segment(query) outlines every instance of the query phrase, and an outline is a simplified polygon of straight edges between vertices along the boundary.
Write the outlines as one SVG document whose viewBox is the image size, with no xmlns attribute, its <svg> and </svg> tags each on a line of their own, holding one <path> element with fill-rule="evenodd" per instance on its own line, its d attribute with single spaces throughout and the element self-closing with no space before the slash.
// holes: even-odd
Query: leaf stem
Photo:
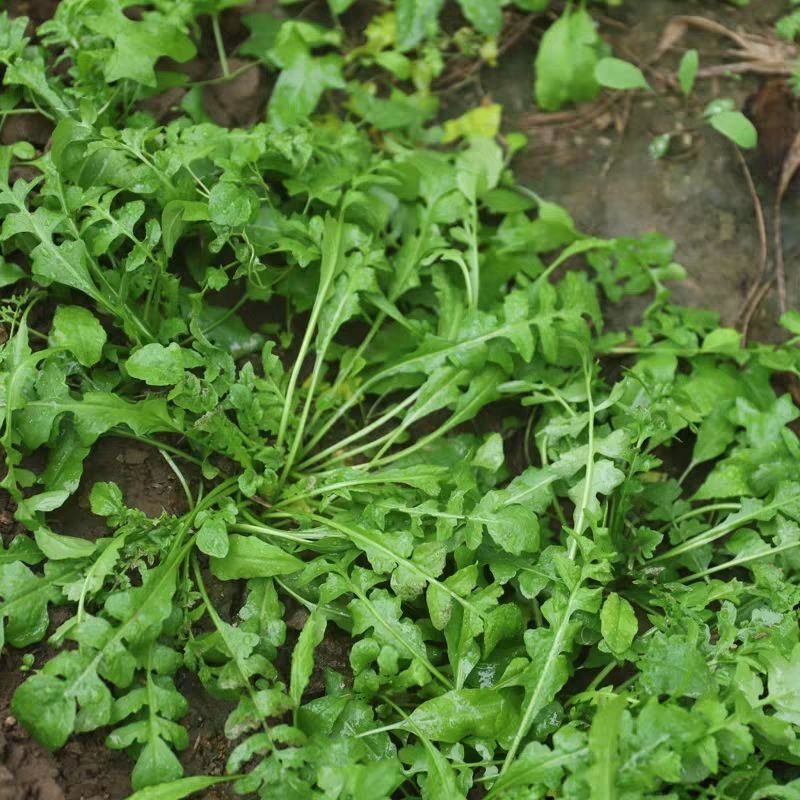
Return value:
<svg viewBox="0 0 800 800">
<path fill-rule="evenodd" d="M 290 376 L 275 446 L 279 449 L 283 446 L 287 431 L 289 418 L 294 406 L 293 398 L 300 371 L 307 355 L 322 308 L 334 277 L 341 247 L 343 224 L 329 215 L 325 221 L 325 228 L 322 244 L 322 263 L 320 269 L 320 283 L 310 317 L 306 327 L 305 333 Z M 304 415 L 300 422 L 295 440 L 302 436 L 302 431 L 308 412 L 304 408 Z M 284 481 L 291 466 L 291 454 L 285 462 L 281 480 Z M 293 445 L 293 455 L 297 448 Z"/>
<path fill-rule="evenodd" d="M 500 773 L 504 774 L 512 764 L 530 727 L 546 700 L 546 693 L 551 687 L 552 675 L 565 644 L 575 602 L 583 580 L 581 576 L 575 583 L 569 594 L 563 613 L 519 726 L 504 760 Z M 594 421 L 595 411 L 591 383 L 592 371 L 584 361 L 584 372 L 587 395 L 589 422 L 588 431 L 588 450 L 583 495 L 576 519 L 575 533 L 570 542 L 567 553 L 568 558 L 574 561 L 578 552 L 578 537 L 582 533 L 585 522 L 586 511 L 591 494 L 592 477 L 594 465 Z"/>
<path fill-rule="evenodd" d="M 678 583 L 688 583 L 708 576 L 712 574 L 765 558 L 776 555 L 780 553 L 800 547 L 800 541 L 786 543 L 776 547 L 770 548 L 751 554 L 738 557 L 719 565 L 708 568 L 700 572 L 679 579 Z"/>
<path fill-rule="evenodd" d="M 692 518 L 708 513 L 719 511 L 738 511 L 742 508 L 740 503 L 716 503 L 693 509 L 675 518 L 673 522 L 678 524 Z"/>
<path fill-rule="evenodd" d="M 215 13 L 211 15 L 211 24 L 215 43 L 222 73 L 224 79 L 230 78 L 230 71 L 219 22 L 219 14 Z"/>
<path fill-rule="evenodd" d="M 299 533 L 293 533 L 262 524 L 232 523 L 227 526 L 231 530 L 259 535 L 263 535 L 300 543 L 305 543 L 322 540 L 329 538 L 347 538 L 342 535 L 337 535 L 333 533 L 320 533 L 316 534 L 297 532 Z"/>
<path fill-rule="evenodd" d="M 800 492 L 778 501 L 773 500 L 770 504 L 762 506 L 747 513 L 727 519 L 705 532 L 695 536 L 647 562 L 646 567 L 684 554 L 713 542 L 745 524 L 773 511 L 776 511 L 793 501 L 800 499 Z"/>
<path fill-rule="evenodd" d="M 334 520 L 311 514 L 311 518 L 323 524 L 329 525 L 341 531 L 360 549 L 365 550 L 371 549 L 380 552 L 398 564 L 402 564 L 405 568 L 422 578 L 427 582 L 435 585 L 447 594 L 465 609 L 482 618 L 486 616 L 471 603 L 448 586 L 410 560 L 397 553 L 388 546 L 353 527 Z"/>
<path fill-rule="evenodd" d="M 361 429 L 338 441 L 323 450 L 316 453 L 298 465 L 298 469 L 304 469 L 322 460 L 326 466 L 350 459 L 356 455 L 378 446 L 388 437 L 392 435 L 392 431 L 349 451 L 343 449 L 348 445 L 367 435 L 376 429 L 386 424 L 389 420 L 415 401 L 421 392 L 421 388 L 411 394 L 399 403 L 393 406 L 380 417 Z M 332 458 L 327 458 L 329 454 L 334 454 Z"/>
</svg>

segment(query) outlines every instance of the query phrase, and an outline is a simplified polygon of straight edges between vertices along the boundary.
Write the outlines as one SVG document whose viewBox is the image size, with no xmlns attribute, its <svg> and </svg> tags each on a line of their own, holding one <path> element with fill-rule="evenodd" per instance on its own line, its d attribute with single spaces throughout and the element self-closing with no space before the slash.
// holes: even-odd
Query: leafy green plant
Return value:
<svg viewBox="0 0 800 800">
<path fill-rule="evenodd" d="M 743 149 L 751 149 L 757 146 L 758 134 L 752 122 L 741 112 L 736 110 L 733 100 L 726 98 L 714 100 L 705 107 L 703 117 L 711 127 Z M 598 85 L 617 90 L 652 90 L 644 75 L 638 67 L 620 59 L 606 57 L 597 62 L 594 68 L 595 75 Z M 682 57 L 678 72 L 678 82 L 684 96 L 688 98 L 693 91 L 700 59 L 696 50 L 689 50 Z M 657 136 L 650 145 L 650 152 L 653 158 L 661 158 L 667 154 L 673 134 L 669 132 Z"/>
<path fill-rule="evenodd" d="M 593 99 L 601 87 L 595 76 L 595 69 L 600 59 L 608 53 L 608 47 L 600 39 L 591 16 L 583 7 L 574 8 L 570 5 L 544 35 L 536 56 L 536 73 L 535 94 L 538 106 L 545 110 L 556 110 L 568 102 L 580 102 Z"/>
<path fill-rule="evenodd" d="M 195 15 L 219 15 L 222 6 L 156 4 L 137 21 L 109 2 L 87 7 L 65 2 L 34 43 L 19 22 L 2 19 L 4 79 L 20 109 L 43 108 L 56 123 L 46 152 L 19 145 L 0 149 L 1 270 L 0 437 L 18 531 L 0 547 L 0 645 L 22 650 L 48 640 L 13 697 L 13 713 L 42 744 L 54 750 L 87 731 L 103 731 L 108 747 L 130 753 L 135 800 L 180 798 L 226 780 L 243 796 L 375 800 L 390 798 L 657 797 L 792 797 L 797 791 L 798 730 L 800 483 L 797 408 L 786 385 L 800 374 L 797 313 L 785 314 L 786 344 L 747 346 L 711 312 L 672 306 L 666 284 L 683 275 L 670 241 L 658 235 L 608 240 L 583 235 L 565 210 L 517 184 L 509 165 L 520 138 L 495 139 L 499 109 L 461 117 L 449 127 L 450 150 L 410 147 L 408 121 L 376 142 L 352 93 L 355 119 L 308 119 L 318 88 L 297 80 L 305 69 L 343 77 L 348 67 L 331 33 L 297 20 L 269 31 L 262 16 L 248 21 L 264 57 L 282 69 L 264 124 L 229 130 L 185 116 L 158 125 L 136 105 L 160 88 L 159 52 L 188 54 Z M 90 512 L 106 521 L 107 534 L 92 540 L 59 532 L 56 511 L 76 496 L 95 443 L 103 436 L 132 438 L 163 456 L 185 493 L 185 505 L 152 517 L 130 506 L 113 480 L 93 483 Z M 230 709 L 224 727 L 231 746 L 224 776 L 185 776 L 180 756 L 188 741 L 180 676 L 187 670 Z M 651 300 L 637 325 L 617 332 L 603 310 L 634 294 Z M 590 75 L 629 85 L 639 77 L 613 61 L 591 63 Z M 163 21 L 159 35 L 134 66 L 121 56 Z M 324 644 L 336 638 L 347 650 L 347 667 L 326 662 Z M 218 584 L 238 585 L 241 599 L 219 603 Z M 298 636 L 286 629 L 288 609 L 305 618 Z M 53 54 L 64 63 L 57 75 L 44 68 Z"/>
</svg>

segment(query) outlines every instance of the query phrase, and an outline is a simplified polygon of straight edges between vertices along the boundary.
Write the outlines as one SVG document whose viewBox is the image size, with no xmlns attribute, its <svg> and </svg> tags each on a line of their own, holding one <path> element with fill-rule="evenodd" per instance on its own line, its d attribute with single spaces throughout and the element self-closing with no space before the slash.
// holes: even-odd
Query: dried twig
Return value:
<svg viewBox="0 0 800 800">
<path fill-rule="evenodd" d="M 733 148 L 744 175 L 753 204 L 756 220 L 760 246 L 759 253 L 760 277 L 763 278 L 766 272 L 768 251 L 765 218 L 762 204 L 759 197 L 749 168 L 739 148 L 733 145 Z"/>
<path fill-rule="evenodd" d="M 631 115 L 633 98 L 631 94 L 626 93 L 626 97 L 620 124 L 618 139 L 602 168 L 600 175 L 603 178 L 607 177 L 616 158 L 622 149 L 625 139 L 625 134 L 627 130 Z"/>
<path fill-rule="evenodd" d="M 775 209 L 774 233 L 776 256 L 776 272 L 780 309 L 783 314 L 787 311 L 786 282 L 782 240 L 782 204 L 784 196 L 792 180 L 800 167 L 800 132 L 795 137 L 784 159 L 778 189 L 776 194 Z"/>
<path fill-rule="evenodd" d="M 792 74 L 794 64 L 798 55 L 798 49 L 794 44 L 782 41 L 777 38 L 736 32 L 713 20 L 695 16 L 682 16 L 672 19 L 665 29 L 655 53 L 656 61 L 681 40 L 691 26 L 725 37 L 734 43 L 736 47 L 727 51 L 725 55 L 737 60 L 733 63 L 723 64 L 701 69 L 698 73 L 698 77 L 714 77 L 734 73 L 750 73 L 780 75 Z"/>
<path fill-rule="evenodd" d="M 730 38 L 746 50 L 747 43 L 745 38 L 715 21 L 707 18 L 686 15 L 673 18 L 666 27 L 655 53 L 655 61 L 660 58 L 683 38 L 689 27 L 696 27 Z"/>
<path fill-rule="evenodd" d="M 625 97 L 623 93 L 603 97 L 599 100 L 574 110 L 558 112 L 536 112 L 519 116 L 520 123 L 527 128 L 543 126 L 544 127 L 564 127 L 569 128 L 581 126 L 600 116 Z"/>
<path fill-rule="evenodd" d="M 700 69 L 697 74 L 698 78 L 723 77 L 734 74 L 753 74 L 779 76 L 789 76 L 793 74 L 793 65 L 786 62 L 765 62 L 748 61 L 724 64 Z"/>
<path fill-rule="evenodd" d="M 767 279 L 767 266 L 768 250 L 766 226 L 763 208 L 748 166 L 739 148 L 734 146 L 734 151 L 744 175 L 753 204 L 759 239 L 759 277 L 753 284 L 746 298 L 739 316 L 742 334 L 745 341 L 750 323 L 753 317 L 768 291 L 772 281 Z"/>
<path fill-rule="evenodd" d="M 746 343 L 749 326 L 754 316 L 770 289 L 772 283 L 772 279 L 755 283 L 749 293 L 743 309 L 739 327 L 742 333 L 743 339 Z"/>
</svg>

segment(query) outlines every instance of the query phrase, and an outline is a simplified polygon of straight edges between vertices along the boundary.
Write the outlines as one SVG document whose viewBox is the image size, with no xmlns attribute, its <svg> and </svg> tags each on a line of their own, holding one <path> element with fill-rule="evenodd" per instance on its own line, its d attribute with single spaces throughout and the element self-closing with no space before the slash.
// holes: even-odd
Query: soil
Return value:
<svg viewBox="0 0 800 800">
<path fill-rule="evenodd" d="M 77 736 L 57 753 L 50 753 L 31 739 L 11 714 L 10 704 L 15 688 L 27 677 L 22 668 L 22 653 L 8 647 L 0 656 L 0 800 L 119 800 L 131 794 L 130 777 L 132 762 L 126 754 L 109 750 L 104 745 L 104 733 Z M 109 437 L 98 442 L 87 461 L 79 488 L 67 504 L 52 515 L 53 527 L 63 533 L 92 539 L 107 534 L 104 521 L 89 511 L 89 493 L 95 481 L 110 480 L 118 484 L 128 505 L 155 517 L 164 512 L 179 514 L 186 512 L 186 500 L 177 478 L 154 448 L 121 438 Z M 179 688 L 189 702 L 190 711 L 183 723 L 189 731 L 190 745 L 182 758 L 187 774 L 223 774 L 228 747 L 222 728 L 231 707 L 209 697 L 194 677 L 185 673 L 180 677 Z M 0 491 L 0 535 L 6 545 L 18 532 L 8 496 Z M 51 648 L 45 642 L 26 651 L 33 655 L 36 667 L 53 655 Z M 225 785 L 207 791 L 205 797 L 214 800 L 233 796 Z M 51 614 L 51 632 L 67 617 L 63 610 L 55 609 Z"/>
<path fill-rule="evenodd" d="M 540 195 L 566 206 L 582 231 L 599 236 L 633 236 L 657 229 L 677 242 L 676 259 L 687 268 L 688 280 L 674 289 L 677 302 L 716 308 L 725 324 L 736 324 L 748 292 L 759 277 L 759 240 L 750 190 L 735 152 L 726 140 L 698 121 L 707 100 L 728 95 L 753 112 L 761 129 L 795 130 L 798 111 L 777 95 L 755 95 L 763 80 L 746 75 L 739 80 L 700 80 L 695 96 L 687 103 L 675 95 L 618 95 L 575 113 L 544 118 L 534 108 L 532 50 L 548 19 L 524 20 L 525 29 L 511 33 L 515 43 L 504 52 L 498 68 L 467 72 L 457 89 L 441 89 L 443 116 L 452 116 L 478 103 L 499 102 L 504 106 L 504 129 L 525 132 L 529 144 L 514 162 L 518 176 Z M 49 753 L 33 741 L 10 714 L 10 697 L 25 676 L 20 653 L 8 648 L 0 656 L 0 800 L 119 800 L 130 794 L 130 759 L 103 747 L 104 734 L 77 736 L 58 753 Z M 697 47 L 703 65 L 716 64 L 727 43 L 708 31 L 693 31 L 658 63 L 651 58 L 670 19 L 683 13 L 706 16 L 748 33 L 767 33 L 786 6 L 785 0 L 760 0 L 739 11 L 722 4 L 684 0 L 649 0 L 645 3 L 630 2 L 601 22 L 602 35 L 613 44 L 616 53 L 645 67 L 648 78 L 659 87 L 673 75 L 684 47 Z M 52 517 L 54 527 L 62 533 L 93 538 L 106 534 L 103 521 L 88 511 L 88 491 L 96 480 L 114 480 L 122 489 L 127 503 L 152 516 L 186 510 L 182 488 L 169 467 L 151 447 L 120 438 L 107 438 L 98 443 L 88 460 L 81 486 L 71 502 Z M 278 6 L 269 0 L 225 11 L 221 27 L 236 79 L 220 83 L 214 48 L 207 30 L 198 60 L 184 67 L 194 80 L 207 81 L 201 96 L 203 111 L 218 124 L 247 126 L 262 118 L 269 78 L 259 67 L 248 69 L 233 51 L 246 35 L 241 14 Z M 190 732 L 190 746 L 183 759 L 187 774 L 221 774 L 228 750 L 222 730 L 229 706 L 210 698 L 193 677 L 183 674 L 178 681 L 192 708 L 184 723 Z M 795 266 L 800 247 L 800 200 L 790 191 L 785 203 L 784 224 L 789 306 L 800 306 L 800 273 Z M 768 218 L 776 191 L 775 166 L 785 145 L 776 137 L 766 137 L 768 151 L 747 159 Z M 10 117 L 0 133 L 0 144 L 25 139 L 44 149 L 50 140 L 50 122 L 35 115 Z M 750 331 L 755 338 L 775 338 L 778 302 L 772 291 L 753 318 Z M 12 15 L 27 15 L 36 24 L 52 16 L 58 0 L 8 0 L 6 7 Z M 347 672 L 347 641 L 332 632 L 320 646 L 321 664 Z M 176 88 L 147 107 L 158 119 L 169 120 L 184 99 L 185 89 Z M 674 131 L 674 146 L 666 158 L 656 161 L 647 152 L 654 136 Z M 7 542 L 16 531 L 9 499 L 0 495 L 0 533 Z M 634 318 L 640 309 L 633 303 L 614 318 L 620 325 Z M 218 787 L 203 794 L 209 800 L 233 796 L 230 787 Z M 30 650 L 37 665 L 50 656 L 47 643 Z M 322 672 L 315 673 L 311 688 L 322 685 Z M 53 612 L 53 628 L 62 620 Z"/>
<path fill-rule="evenodd" d="M 732 97 L 739 107 L 746 107 L 765 80 L 747 73 L 738 80 L 699 80 L 688 104 L 676 94 L 651 96 L 616 95 L 609 106 L 601 104 L 555 126 L 532 108 L 533 69 L 529 41 L 522 41 L 504 56 L 498 69 L 486 73 L 462 102 L 466 106 L 491 100 L 504 105 L 504 128 L 526 133 L 530 143 L 514 162 L 516 174 L 542 196 L 565 206 L 581 230 L 600 237 L 634 236 L 657 230 L 676 242 L 676 260 L 686 268 L 689 279 L 675 286 L 673 297 L 677 303 L 716 309 L 725 325 L 736 326 L 749 290 L 759 277 L 759 239 L 751 193 L 733 145 L 701 121 L 703 107 L 715 97 Z M 643 66 L 649 80 L 659 88 L 676 74 L 679 57 L 689 46 L 699 50 L 701 67 L 719 62 L 719 55 L 730 43 L 705 31 L 693 31 L 662 59 L 652 64 L 652 56 L 670 20 L 679 15 L 692 14 L 715 19 L 735 30 L 767 34 L 786 8 L 782 0 L 761 0 L 737 11 L 722 4 L 661 0 L 624 5 L 601 31 L 619 55 Z M 756 121 L 762 134 L 760 150 L 747 158 L 765 212 L 772 259 L 772 213 L 777 185 L 774 153 L 775 141 L 763 127 L 788 125 L 794 138 L 795 110 L 772 107 Z M 800 271 L 796 266 L 798 242 L 795 225 L 800 207 L 791 192 L 784 201 L 783 222 L 789 307 L 796 307 L 800 298 Z M 750 324 L 750 337 L 769 341 L 777 336 L 778 302 L 772 291 Z M 675 131 L 671 153 L 660 161 L 651 158 L 647 149 L 655 136 Z M 635 319 L 642 308 L 633 302 L 623 309 L 611 309 L 610 321 L 624 324 Z"/>
</svg>

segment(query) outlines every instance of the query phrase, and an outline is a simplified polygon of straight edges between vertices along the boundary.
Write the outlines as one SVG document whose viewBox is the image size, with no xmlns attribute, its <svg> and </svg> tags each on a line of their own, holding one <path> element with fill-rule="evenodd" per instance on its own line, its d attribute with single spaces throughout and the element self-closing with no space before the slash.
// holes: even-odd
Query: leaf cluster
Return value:
<svg viewBox="0 0 800 800">
<path fill-rule="evenodd" d="M 23 25 L 2 19 L 5 81 L 49 108 L 57 122 L 46 153 L 15 146 L 0 150 L 0 248 L 4 294 L 0 354 L 0 439 L 6 467 L 1 486 L 14 501 L 17 533 L 0 547 L 0 645 L 23 649 L 47 639 L 50 649 L 14 694 L 13 714 L 46 746 L 56 750 L 77 734 L 102 730 L 109 748 L 129 751 L 136 798 L 180 798 L 225 778 L 241 796 L 367 800 L 401 797 L 442 798 L 697 798 L 797 796 L 800 755 L 800 586 L 800 446 L 791 387 L 800 373 L 798 315 L 785 315 L 786 343 L 747 346 L 711 312 L 674 306 L 666 284 L 682 275 L 671 242 L 659 235 L 606 240 L 583 235 L 565 210 L 516 183 L 510 164 L 519 140 L 470 133 L 449 150 L 409 146 L 408 129 L 376 139 L 358 120 L 309 119 L 312 87 L 297 106 L 289 78 L 321 68 L 337 79 L 342 54 L 308 55 L 336 44 L 300 21 L 253 30 L 281 71 L 266 122 L 233 131 L 185 116 L 161 125 L 132 109 L 147 93 L 160 54 L 190 58 L 192 20 L 222 11 L 218 4 L 153 4 L 135 21 L 108 3 L 65 4 L 40 33 L 70 65 L 61 77 L 44 76 L 42 44 L 29 45 Z M 90 486 L 91 513 L 105 519 L 106 535 L 93 539 L 59 533 L 56 511 L 75 499 L 96 442 L 111 435 L 135 440 L 161 454 L 184 488 L 187 506 L 151 517 L 131 507 L 113 479 Z M 228 707 L 226 776 L 184 776 L 180 755 L 188 744 L 181 676 L 188 672 Z M 110 95 L 134 85 L 128 112 L 77 102 L 78 88 L 92 82 Z M 617 331 L 613 307 L 636 294 L 649 303 L 637 323 Z M 219 586 L 237 586 L 236 600 L 221 603 Z M 334 642 L 346 651 L 342 663 L 325 657 Z M 50 626 L 51 607 L 61 606 L 59 627 Z M 485 114 L 469 124 L 497 127 Z"/>
</svg>

